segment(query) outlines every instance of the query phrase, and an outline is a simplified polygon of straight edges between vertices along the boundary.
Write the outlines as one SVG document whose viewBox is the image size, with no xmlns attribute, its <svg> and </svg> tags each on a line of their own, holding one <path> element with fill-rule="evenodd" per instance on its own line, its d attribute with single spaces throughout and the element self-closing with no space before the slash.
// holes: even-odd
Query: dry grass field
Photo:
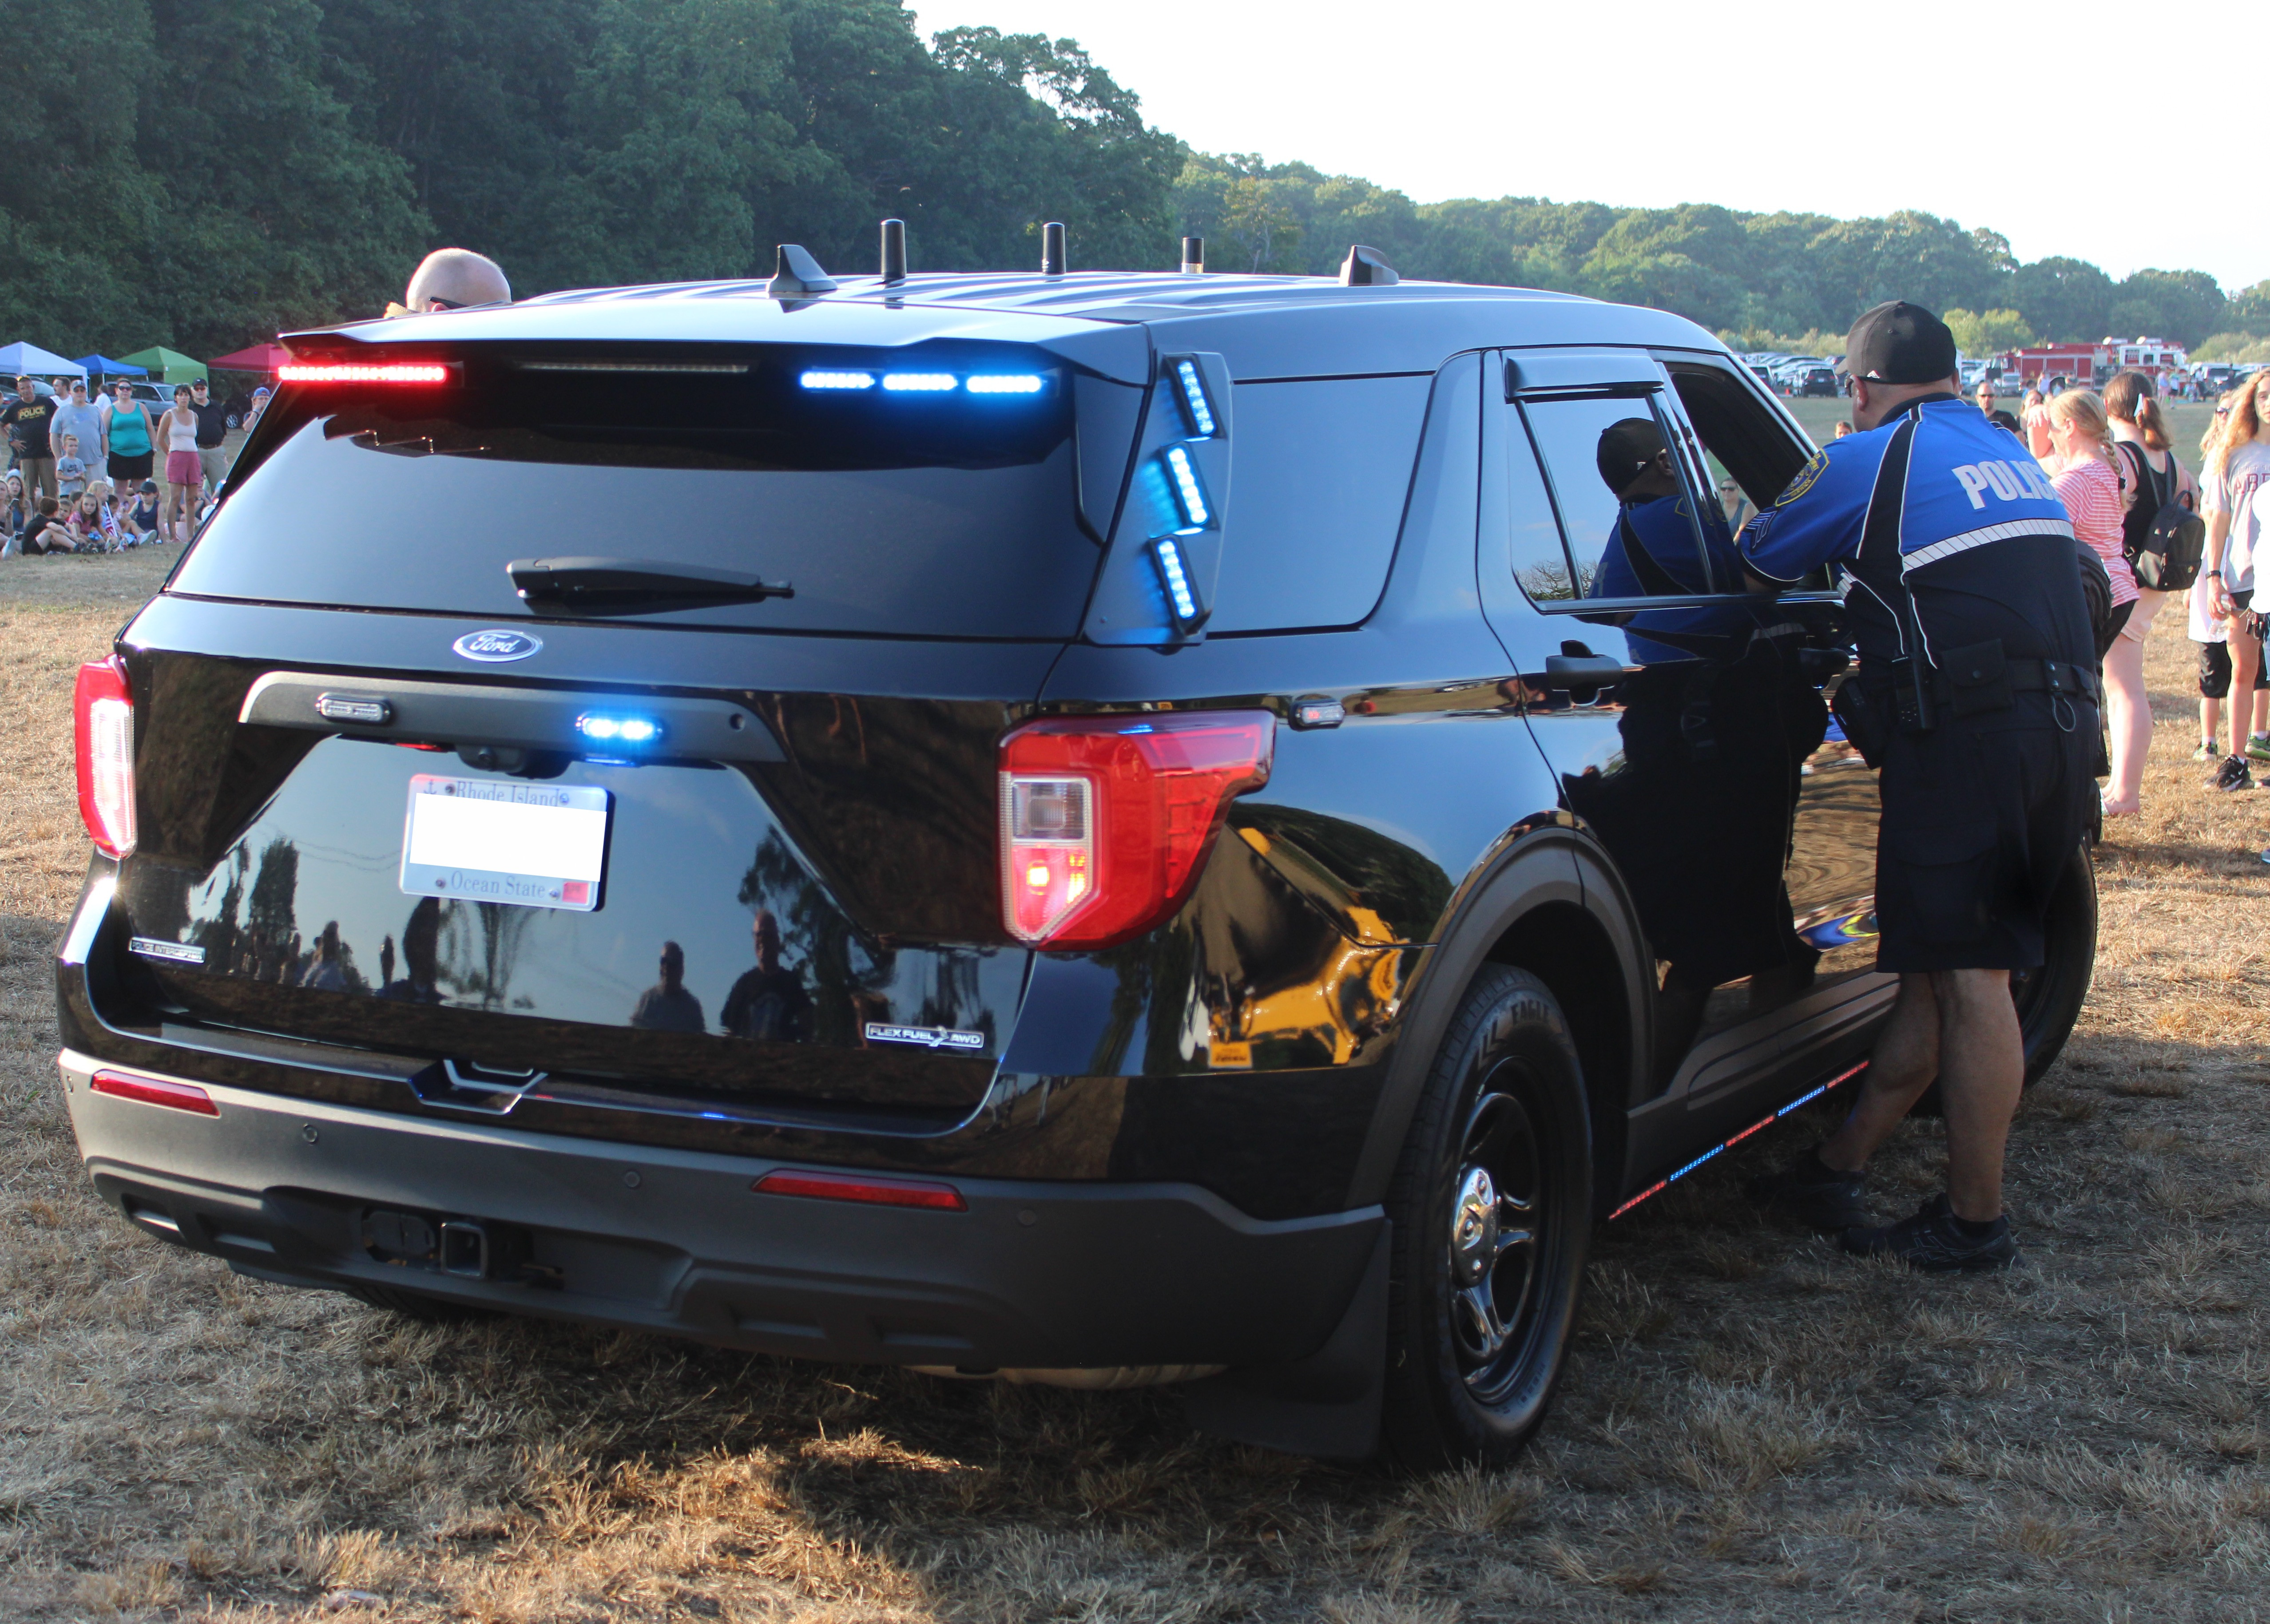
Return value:
<svg viewBox="0 0 2270 1624">
<path fill-rule="evenodd" d="M 2190 651 L 2176 605 L 2155 631 L 2150 673 L 2162 721 L 2142 816 L 2115 827 L 2102 856 L 2103 947 L 2095 993 L 2063 1063 L 2029 1098 L 2014 1137 L 2012 1202 L 2028 1264 L 2007 1278 L 1936 1281 L 1846 1260 L 1817 1240 L 1759 1221 L 1738 1198 L 1740 1180 L 1804 1145 L 1821 1116 L 1762 1136 L 1603 1232 L 1583 1340 L 1555 1415 L 1518 1472 L 1410 1481 L 1229 1447 L 1191 1435 L 1165 1395 L 1082 1396 L 759 1360 L 663 1340 L 501 1321 L 441 1329 L 241 1278 L 128 1229 L 83 1183 L 58 1094 L 48 954 L 85 865 L 70 782 L 68 707 L 74 666 L 101 649 L 162 560 L 0 560 L 0 1613 L 11 1619 L 1014 1620 L 1431 1624 L 1494 1620 L 2257 1620 L 2270 1616 L 2270 1196 L 2262 928 L 2270 796 L 2214 797 L 2199 787 Z M 1882 1160 L 1876 1191 L 1888 1212 L 1931 1184 L 1942 1153 L 1936 1123 L 1911 1123 Z"/>
</svg>

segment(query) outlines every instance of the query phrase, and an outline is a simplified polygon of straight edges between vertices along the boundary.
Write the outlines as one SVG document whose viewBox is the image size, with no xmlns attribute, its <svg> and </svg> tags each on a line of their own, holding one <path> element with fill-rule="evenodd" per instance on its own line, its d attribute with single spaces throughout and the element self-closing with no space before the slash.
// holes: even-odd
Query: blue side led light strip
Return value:
<svg viewBox="0 0 2270 1624">
<path fill-rule="evenodd" d="M 877 380 L 872 373 L 836 370 L 810 370 L 802 374 L 799 380 L 802 388 L 810 390 L 864 390 L 873 388 Z"/>
<path fill-rule="evenodd" d="M 1164 461 L 1169 473 L 1176 498 L 1186 526 L 1203 527 L 1208 523 L 1211 515 L 1203 487 L 1188 450 L 1180 445 L 1169 447 L 1164 454 Z"/>
<path fill-rule="evenodd" d="M 976 395 L 1014 396 L 1037 394 L 1043 388 L 1043 380 L 1039 374 L 978 374 L 968 377 L 964 387 L 968 393 Z"/>
<path fill-rule="evenodd" d="M 1609 1214 L 1609 1221 L 1614 1220 L 1693 1171 L 1786 1116 L 1827 1094 L 1866 1069 L 1868 1062 L 1863 1061 L 1779 1108 L 1675 1170 L 1624 1202 Z"/>
<path fill-rule="evenodd" d="M 883 374 L 882 386 L 887 393 L 940 393 L 952 391 L 960 387 L 960 380 L 952 374 L 931 373 L 894 373 Z"/>
<path fill-rule="evenodd" d="M 1217 431 L 1217 423 L 1206 394 L 1203 378 L 1195 361 L 1185 358 L 1175 363 L 1175 370 L 1179 385 L 1185 415 L 1194 437 L 1211 438 Z"/>
<path fill-rule="evenodd" d="M 1182 550 L 1176 538 L 1168 535 L 1153 542 L 1153 551 L 1171 608 L 1178 625 L 1187 627 L 1196 622 L 1198 613 L 1195 594 L 1190 582 Z"/>
</svg>

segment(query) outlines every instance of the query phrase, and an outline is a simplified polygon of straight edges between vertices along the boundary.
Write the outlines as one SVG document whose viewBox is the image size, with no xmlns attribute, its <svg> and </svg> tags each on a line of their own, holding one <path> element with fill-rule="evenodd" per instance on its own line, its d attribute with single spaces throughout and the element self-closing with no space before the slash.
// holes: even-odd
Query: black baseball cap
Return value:
<svg viewBox="0 0 2270 1624">
<path fill-rule="evenodd" d="M 1848 377 L 1893 384 L 1919 384 L 1940 382 L 1957 373 L 1959 363 L 1957 345 L 1949 329 L 1933 313 L 1904 300 L 1881 302 L 1862 315 L 1848 333 L 1845 355 L 1837 368 Z"/>
<path fill-rule="evenodd" d="M 1648 464 L 1666 449 L 1659 428 L 1651 418 L 1633 417 L 1615 422 L 1601 433 L 1596 449 L 1596 468 L 1611 493 L 1621 498 Z"/>
</svg>

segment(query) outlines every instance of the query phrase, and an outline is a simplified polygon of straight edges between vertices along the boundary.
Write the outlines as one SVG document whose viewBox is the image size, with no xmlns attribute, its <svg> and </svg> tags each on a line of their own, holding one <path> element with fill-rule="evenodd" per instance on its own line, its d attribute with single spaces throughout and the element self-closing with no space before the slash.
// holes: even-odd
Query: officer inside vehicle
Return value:
<svg viewBox="0 0 2270 1624">
<path fill-rule="evenodd" d="M 1653 947 L 1667 966 L 1655 1004 L 1658 1084 L 1668 1080 L 1705 1022 L 1714 989 L 1747 978 L 1750 1004 L 1761 1008 L 1803 990 L 1820 957 L 1796 936 L 1784 875 L 1788 832 L 1799 788 L 1799 763 L 1821 741 L 1826 720 L 1813 686 L 1794 677 L 1774 642 L 1761 637 L 1758 612 L 1717 602 L 1584 616 L 1623 625 L 1634 670 L 1618 689 L 1622 760 L 1613 771 L 1566 778 L 1563 793 L 1616 856 Z M 1709 594 L 1710 579 L 1739 580 L 1731 532 L 1717 503 L 1695 510 L 1656 419 L 1636 416 L 1612 423 L 1598 438 L 1595 467 L 1620 505 L 1586 597 L 1622 600 Z"/>
<path fill-rule="evenodd" d="M 1780 591 L 1832 563 L 1839 572 L 1858 664 L 1836 697 L 1844 732 L 1881 773 L 1877 882 L 1878 968 L 1901 975 L 1900 993 L 1846 1122 L 1792 1166 L 1752 1183 L 1754 1198 L 1840 1237 L 1847 1251 L 1895 1257 L 1929 1272 L 2007 1267 L 2018 1251 L 2002 1203 L 2003 1151 L 2026 1064 L 2009 977 L 2044 963 L 2045 909 L 2086 827 L 2098 727 L 2093 645 L 2069 517 L 2036 463 L 1959 395 L 1955 341 L 1931 312 L 1895 300 L 1869 309 L 1850 332 L 1845 363 L 1857 432 L 1816 455 L 1737 541 L 1754 590 Z M 1904 1221 L 1867 1227 L 1865 1165 L 1935 1079 L 1945 1103 L 1948 1187 Z"/>
</svg>

